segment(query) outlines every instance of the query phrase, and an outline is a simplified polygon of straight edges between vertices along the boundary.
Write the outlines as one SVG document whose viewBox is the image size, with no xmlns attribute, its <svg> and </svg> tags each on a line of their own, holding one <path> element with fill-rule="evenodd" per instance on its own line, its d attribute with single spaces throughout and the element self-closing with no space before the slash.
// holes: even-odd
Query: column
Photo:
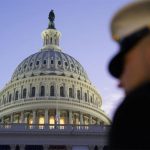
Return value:
<svg viewBox="0 0 150 150">
<path fill-rule="evenodd" d="M 97 118 L 97 124 L 100 125 L 100 120 L 101 119 Z"/>
<path fill-rule="evenodd" d="M 33 124 L 36 124 L 36 110 L 34 110 L 32 111 L 33 119 Z"/>
<path fill-rule="evenodd" d="M 81 86 L 80 89 L 80 100 L 83 100 L 83 92 L 82 94 L 83 91 Z"/>
<path fill-rule="evenodd" d="M 11 101 L 15 101 L 15 95 L 16 89 L 14 89 L 13 96 L 13 100 Z"/>
<path fill-rule="evenodd" d="M 64 85 L 65 91 L 65 97 L 69 97 L 69 93 L 68 95 L 69 90 L 68 86 L 66 84 Z"/>
<path fill-rule="evenodd" d="M 8 104 L 9 101 L 9 92 L 7 92 L 6 100 Z"/>
<path fill-rule="evenodd" d="M 23 86 L 21 86 L 21 100 L 23 97 Z"/>
<path fill-rule="evenodd" d="M 21 88 L 19 88 L 18 91 L 18 100 L 22 99 L 21 98 Z"/>
<path fill-rule="evenodd" d="M 49 120 L 48 109 L 46 109 L 45 112 L 45 124 L 49 124 Z"/>
<path fill-rule="evenodd" d="M 92 124 L 92 116 L 90 116 L 89 124 Z"/>
<path fill-rule="evenodd" d="M 11 114 L 10 118 L 10 122 L 13 123 L 13 114 Z"/>
<path fill-rule="evenodd" d="M 60 124 L 60 110 L 56 109 L 56 116 L 57 124 Z"/>
<path fill-rule="evenodd" d="M 36 85 L 35 88 L 36 92 L 35 90 L 35 97 L 39 97 L 39 85 Z"/>
<path fill-rule="evenodd" d="M 75 86 L 74 87 L 73 93 L 74 95 L 75 100 L 77 97 L 77 90 Z"/>
<path fill-rule="evenodd" d="M 46 84 L 45 87 L 45 96 L 48 97 L 49 97 L 50 93 L 50 89 L 49 85 Z"/>
<path fill-rule="evenodd" d="M 80 113 L 80 125 L 83 125 L 83 115 L 84 114 Z"/>
<path fill-rule="evenodd" d="M 89 102 L 90 101 L 89 98 L 89 91 L 87 91 L 87 101 Z"/>
<path fill-rule="evenodd" d="M 69 124 L 73 124 L 72 113 L 72 111 L 69 111 Z"/>
<path fill-rule="evenodd" d="M 27 98 L 29 98 L 31 94 L 30 95 L 31 91 L 31 85 L 30 83 L 27 87 Z"/>
<path fill-rule="evenodd" d="M 20 115 L 21 119 L 20 117 L 21 123 L 24 123 L 24 112 L 21 112 L 21 117 Z"/>
<path fill-rule="evenodd" d="M 4 121 L 4 117 L 1 118 L 1 122 L 3 125 Z"/>
</svg>

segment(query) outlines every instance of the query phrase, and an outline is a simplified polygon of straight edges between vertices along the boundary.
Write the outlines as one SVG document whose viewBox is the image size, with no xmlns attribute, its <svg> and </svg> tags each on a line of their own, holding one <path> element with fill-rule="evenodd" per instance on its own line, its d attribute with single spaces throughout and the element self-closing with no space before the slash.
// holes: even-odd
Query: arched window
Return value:
<svg viewBox="0 0 150 150">
<path fill-rule="evenodd" d="M 54 62 L 55 61 L 51 60 L 51 64 L 54 64 Z"/>
<path fill-rule="evenodd" d="M 45 66 L 47 62 L 46 61 L 45 59 L 43 62 L 43 63 Z"/>
<path fill-rule="evenodd" d="M 43 86 L 41 86 L 41 91 L 40 96 L 45 96 L 45 87 Z"/>
<path fill-rule="evenodd" d="M 15 93 L 15 100 L 19 100 L 18 99 L 19 92 L 17 90 Z"/>
<path fill-rule="evenodd" d="M 52 36 L 50 39 L 51 44 L 50 42 L 51 45 L 52 43 Z"/>
<path fill-rule="evenodd" d="M 69 97 L 73 98 L 73 89 L 71 88 L 69 88 Z"/>
<path fill-rule="evenodd" d="M 9 102 L 11 102 L 12 96 L 12 94 L 9 94 Z"/>
<path fill-rule="evenodd" d="M 46 46 L 48 43 L 49 36 L 47 35 L 46 35 Z"/>
<path fill-rule="evenodd" d="M 91 95 L 90 98 L 91 103 L 93 103 L 93 99 Z"/>
<path fill-rule="evenodd" d="M 31 92 L 31 97 L 35 97 L 35 93 L 36 91 L 35 87 L 32 87 Z"/>
<path fill-rule="evenodd" d="M 63 97 L 64 97 L 64 87 L 62 85 L 60 88 L 60 96 Z"/>
<path fill-rule="evenodd" d="M 54 88 L 53 84 L 50 88 L 50 96 L 54 96 L 54 91 L 55 93 Z"/>
<path fill-rule="evenodd" d="M 85 100 L 87 103 L 87 93 L 85 93 L 84 98 L 85 96 Z"/>
<path fill-rule="evenodd" d="M 80 96 L 80 90 L 77 90 L 77 97 L 80 101 L 81 94 Z"/>
<path fill-rule="evenodd" d="M 23 89 L 23 98 L 26 98 L 27 90 L 25 89 L 27 88 Z"/>
</svg>

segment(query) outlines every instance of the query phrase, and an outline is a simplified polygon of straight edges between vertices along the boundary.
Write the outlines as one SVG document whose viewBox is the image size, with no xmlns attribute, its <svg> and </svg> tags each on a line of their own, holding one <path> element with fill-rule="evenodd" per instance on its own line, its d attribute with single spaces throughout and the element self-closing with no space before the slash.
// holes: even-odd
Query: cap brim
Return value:
<svg viewBox="0 0 150 150">
<path fill-rule="evenodd" d="M 116 57 L 113 57 L 109 64 L 108 69 L 111 75 L 116 78 L 119 78 L 123 70 L 124 58 L 125 53 L 121 52 L 120 52 L 116 55 L 114 56 Z"/>
</svg>

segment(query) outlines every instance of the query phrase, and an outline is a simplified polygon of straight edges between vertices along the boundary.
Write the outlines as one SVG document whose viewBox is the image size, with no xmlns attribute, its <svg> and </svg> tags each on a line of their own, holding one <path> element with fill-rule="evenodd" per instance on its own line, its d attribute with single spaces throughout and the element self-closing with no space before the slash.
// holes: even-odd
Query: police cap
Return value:
<svg viewBox="0 0 150 150">
<path fill-rule="evenodd" d="M 113 18 L 111 24 L 111 31 L 112 37 L 115 41 L 119 43 L 120 47 L 120 49 L 118 53 L 114 56 L 110 62 L 108 67 L 110 74 L 116 78 L 119 78 L 123 70 L 124 62 L 124 57 L 126 54 L 128 52 L 144 37 L 150 33 L 150 1 L 148 0 L 140 0 L 135 2 L 134 2 L 124 7 L 119 11 L 116 14 Z"/>
</svg>

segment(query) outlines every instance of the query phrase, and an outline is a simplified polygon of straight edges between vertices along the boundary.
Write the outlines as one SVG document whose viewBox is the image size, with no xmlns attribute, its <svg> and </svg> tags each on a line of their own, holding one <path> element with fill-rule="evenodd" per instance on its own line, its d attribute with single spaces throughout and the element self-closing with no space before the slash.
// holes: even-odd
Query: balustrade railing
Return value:
<svg viewBox="0 0 150 150">
<path fill-rule="evenodd" d="M 31 131 L 29 132 L 36 131 L 40 131 L 38 132 L 46 131 L 50 132 L 51 131 L 55 131 L 70 133 L 70 132 L 73 133 L 80 133 L 78 132 L 87 133 L 99 134 L 102 133 L 108 133 L 108 132 L 110 128 L 110 126 L 94 125 L 80 125 L 64 124 L 66 125 L 60 124 L 29 124 L 21 123 L 23 124 L 19 123 L 21 124 L 15 123 L 11 123 L 13 124 L 0 124 L 0 133 L 3 132 L 14 131 L 18 132 L 16 131 L 23 131 L 21 132 L 27 131 Z"/>
</svg>

